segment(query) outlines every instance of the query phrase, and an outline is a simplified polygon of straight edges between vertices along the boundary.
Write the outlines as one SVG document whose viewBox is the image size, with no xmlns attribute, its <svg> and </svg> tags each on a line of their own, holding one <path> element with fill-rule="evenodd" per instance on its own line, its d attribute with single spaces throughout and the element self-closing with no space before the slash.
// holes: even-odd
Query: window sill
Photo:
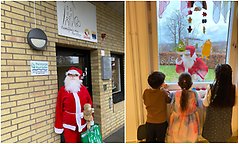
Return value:
<svg viewBox="0 0 239 144">
<path fill-rule="evenodd" d="M 197 88 L 195 87 L 201 88 L 205 88 L 210 84 L 214 82 L 194 82 L 192 86 L 192 88 L 194 87 Z M 178 85 L 177 83 L 167 83 L 168 87 L 168 90 L 172 91 L 176 90 L 180 90 L 181 89 Z"/>
</svg>

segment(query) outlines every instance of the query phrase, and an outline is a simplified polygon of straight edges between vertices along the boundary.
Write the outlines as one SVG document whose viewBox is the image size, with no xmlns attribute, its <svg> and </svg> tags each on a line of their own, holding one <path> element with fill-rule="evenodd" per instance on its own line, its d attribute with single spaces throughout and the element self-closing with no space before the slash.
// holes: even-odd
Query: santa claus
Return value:
<svg viewBox="0 0 239 144">
<path fill-rule="evenodd" d="M 74 67 L 71 67 L 66 73 L 66 77 L 64 81 L 65 85 L 61 87 L 58 93 L 56 106 L 56 110 L 55 125 L 54 129 L 57 134 L 61 134 L 63 133 L 65 141 L 65 142 L 69 142 L 74 143 L 81 142 L 80 137 L 80 133 L 86 130 L 86 124 L 87 126 L 86 120 L 85 120 L 83 115 L 84 105 L 86 104 L 90 104 L 92 108 L 92 101 L 90 96 L 86 87 L 82 85 L 82 81 L 81 78 L 83 74 L 82 70 L 79 69 Z M 91 121 L 90 122 L 92 126 L 94 123 L 93 118 L 93 116 Z"/>
<path fill-rule="evenodd" d="M 195 47 L 193 46 L 186 46 L 186 50 L 181 59 L 181 56 L 179 56 L 176 60 L 176 72 L 178 73 L 187 72 L 191 74 L 193 79 L 197 81 L 204 81 L 204 79 L 206 75 L 208 72 L 208 66 L 203 62 L 201 58 L 198 58 L 195 52 Z"/>
</svg>

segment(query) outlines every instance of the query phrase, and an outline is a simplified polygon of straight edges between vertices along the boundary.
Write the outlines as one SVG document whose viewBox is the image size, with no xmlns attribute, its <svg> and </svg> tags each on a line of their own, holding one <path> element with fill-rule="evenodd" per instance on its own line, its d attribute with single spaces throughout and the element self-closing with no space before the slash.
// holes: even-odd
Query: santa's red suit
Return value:
<svg viewBox="0 0 239 144">
<path fill-rule="evenodd" d="M 197 57 L 195 51 L 195 47 L 193 46 L 186 46 L 186 53 L 189 52 L 189 55 L 187 56 L 184 54 L 181 60 L 176 59 L 176 72 L 178 73 L 187 72 L 189 73 L 199 81 L 205 80 L 204 79 L 205 77 L 208 72 L 208 67 L 202 60 L 202 59 Z"/>
<path fill-rule="evenodd" d="M 69 89 L 66 85 L 66 79 L 65 82 L 65 86 L 62 86 L 59 91 L 58 94 L 56 108 L 55 126 L 54 129 L 57 134 L 62 134 L 64 131 L 64 136 L 65 142 L 69 142 L 74 143 L 81 142 L 80 139 L 80 133 L 86 130 L 86 122 L 84 118 L 83 117 L 83 112 L 84 106 L 87 102 L 88 103 L 92 106 L 92 101 L 87 89 L 80 83 L 78 88 L 74 89 Z M 82 76 L 82 71 L 79 69 L 72 67 L 66 74 L 68 79 L 70 79 L 70 77 L 77 77 L 77 80 L 80 80 L 80 76 Z M 93 121 L 90 122 L 93 124 Z"/>
</svg>

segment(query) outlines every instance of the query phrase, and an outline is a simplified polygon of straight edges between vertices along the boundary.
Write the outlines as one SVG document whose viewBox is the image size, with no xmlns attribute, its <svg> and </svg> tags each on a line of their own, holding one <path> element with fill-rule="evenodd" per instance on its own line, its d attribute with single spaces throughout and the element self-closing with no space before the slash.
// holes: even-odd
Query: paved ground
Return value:
<svg viewBox="0 0 239 144">
<path fill-rule="evenodd" d="M 103 140 L 104 143 L 124 143 L 125 142 L 124 139 L 125 139 L 124 136 L 124 126 L 118 130 Z"/>
</svg>

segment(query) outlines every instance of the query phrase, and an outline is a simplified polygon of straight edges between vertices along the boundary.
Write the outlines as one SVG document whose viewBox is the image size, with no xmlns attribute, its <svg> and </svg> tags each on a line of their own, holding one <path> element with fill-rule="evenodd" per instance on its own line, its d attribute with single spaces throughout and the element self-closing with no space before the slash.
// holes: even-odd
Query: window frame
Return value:
<svg viewBox="0 0 239 144">
<path fill-rule="evenodd" d="M 230 53 L 232 47 L 231 46 L 231 41 L 233 29 L 233 24 L 234 12 L 235 2 L 233 1 L 229 1 L 231 2 L 230 5 L 229 22 L 227 39 L 226 52 L 225 63 L 227 64 L 229 63 L 229 59 Z M 193 82 L 193 83 L 192 87 L 205 88 L 210 84 L 214 82 L 213 81 L 210 81 L 206 82 Z M 168 86 L 168 90 L 172 91 L 182 89 L 178 86 L 178 82 L 171 82 L 167 83 Z M 159 67 L 160 65 L 160 58 L 158 55 Z M 158 29 L 158 24 L 156 26 L 157 28 L 155 29 Z M 157 44 L 159 43 L 157 38 Z M 157 11 L 155 12 L 157 13 L 158 9 L 156 8 Z M 158 18 L 158 14 L 155 15 L 157 15 L 157 20 Z M 160 67 L 157 68 L 160 70 Z"/>
<path fill-rule="evenodd" d="M 120 66 L 119 67 L 119 71 L 118 69 L 120 80 L 120 86 L 121 90 L 119 91 L 113 92 L 113 88 L 112 90 L 113 104 L 115 104 L 119 102 L 124 101 L 125 97 L 124 96 L 124 72 L 123 61 L 124 55 L 122 54 L 111 53 L 111 57 L 114 57 L 119 59 Z M 113 71 L 112 73 L 112 80 L 113 78 Z M 113 87 L 113 82 L 112 85 Z"/>
</svg>

